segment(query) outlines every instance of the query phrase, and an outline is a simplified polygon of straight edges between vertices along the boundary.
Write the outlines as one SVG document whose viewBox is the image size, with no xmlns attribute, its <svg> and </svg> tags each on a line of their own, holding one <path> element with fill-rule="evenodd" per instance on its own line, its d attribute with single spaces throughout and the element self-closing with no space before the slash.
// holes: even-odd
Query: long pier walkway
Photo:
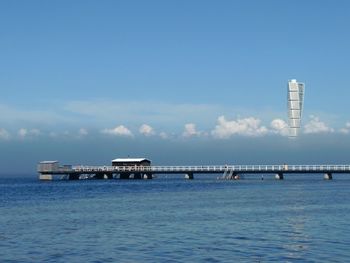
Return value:
<svg viewBox="0 0 350 263">
<path fill-rule="evenodd" d="M 84 166 L 86 165 L 70 166 L 66 165 L 53 167 L 44 165 L 42 161 L 38 166 L 39 179 L 44 180 L 52 180 L 53 175 L 66 175 L 61 177 L 63 178 L 71 180 L 95 178 L 96 179 L 111 179 L 115 178 L 126 179 L 152 179 L 154 174 L 185 174 L 186 179 L 194 179 L 194 174 L 221 174 L 221 179 L 239 179 L 241 174 L 274 174 L 276 179 L 283 179 L 285 174 L 303 174 L 307 173 L 324 174 L 324 179 L 332 179 L 333 174 L 344 173 L 350 173 L 350 165 L 263 165 L 220 165 L 188 166 Z"/>
</svg>

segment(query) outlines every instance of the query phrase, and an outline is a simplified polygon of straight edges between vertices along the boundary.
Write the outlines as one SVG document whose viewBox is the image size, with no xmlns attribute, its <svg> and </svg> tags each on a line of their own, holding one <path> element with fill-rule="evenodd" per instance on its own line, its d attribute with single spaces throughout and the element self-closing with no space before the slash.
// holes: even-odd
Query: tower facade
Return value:
<svg viewBox="0 0 350 263">
<path fill-rule="evenodd" d="M 301 124 L 301 120 L 303 107 L 304 97 L 305 87 L 304 83 L 297 82 L 297 80 L 293 79 L 289 81 L 288 82 L 288 106 L 289 132 L 289 136 L 294 137 L 298 136 L 300 130 Z"/>
</svg>

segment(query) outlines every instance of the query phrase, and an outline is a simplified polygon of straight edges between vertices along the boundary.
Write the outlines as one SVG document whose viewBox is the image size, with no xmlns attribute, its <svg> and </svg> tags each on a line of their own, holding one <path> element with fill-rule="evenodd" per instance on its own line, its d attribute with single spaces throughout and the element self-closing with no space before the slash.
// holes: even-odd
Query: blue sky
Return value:
<svg viewBox="0 0 350 263">
<path fill-rule="evenodd" d="M 129 155 L 148 156 L 159 164 L 202 162 L 228 163 L 299 162 L 346 162 L 342 155 L 350 144 L 350 119 L 347 107 L 349 95 L 348 74 L 350 55 L 349 13 L 350 5 L 349 1 L 250 1 L 0 1 L 0 153 L 3 170 L 7 173 L 19 158 L 26 158 L 19 171 L 34 172 L 36 162 L 45 159 L 59 159 L 63 162 L 76 163 L 108 163 L 111 158 Z M 302 133 L 297 140 L 291 141 L 285 136 L 287 81 L 293 77 L 305 83 L 306 89 Z M 93 148 L 91 152 L 76 149 Z"/>
</svg>

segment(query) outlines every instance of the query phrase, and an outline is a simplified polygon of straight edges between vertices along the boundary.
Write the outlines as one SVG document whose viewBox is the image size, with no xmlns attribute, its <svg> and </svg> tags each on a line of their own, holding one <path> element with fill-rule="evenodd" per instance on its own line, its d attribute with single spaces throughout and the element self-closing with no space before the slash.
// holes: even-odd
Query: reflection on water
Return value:
<svg viewBox="0 0 350 263">
<path fill-rule="evenodd" d="M 302 188 L 296 190 L 293 194 L 299 195 L 300 201 L 290 206 L 290 210 L 291 216 L 286 218 L 286 226 L 289 230 L 286 234 L 288 240 L 290 240 L 283 245 L 286 251 L 286 257 L 291 260 L 301 260 L 307 258 L 307 253 L 309 249 L 310 238 L 305 228 L 307 223 L 310 219 L 308 216 L 309 211 L 306 211 L 307 205 L 303 200 L 304 191 Z"/>
</svg>

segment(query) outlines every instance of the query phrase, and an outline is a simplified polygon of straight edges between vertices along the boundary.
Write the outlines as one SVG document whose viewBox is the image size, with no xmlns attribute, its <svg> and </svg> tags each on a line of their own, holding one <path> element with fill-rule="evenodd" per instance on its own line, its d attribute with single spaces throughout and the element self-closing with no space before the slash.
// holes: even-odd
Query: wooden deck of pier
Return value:
<svg viewBox="0 0 350 263">
<path fill-rule="evenodd" d="M 350 165 L 269 165 L 219 165 L 185 166 L 87 166 L 83 165 L 73 166 L 66 165 L 62 166 L 57 165 L 53 166 L 41 165 L 49 162 L 41 162 L 38 167 L 39 179 L 44 180 L 48 180 L 52 179 L 54 175 L 62 175 L 62 178 L 73 180 L 85 178 L 106 179 L 120 178 L 121 179 L 152 179 L 155 174 L 184 174 L 189 179 L 194 179 L 194 175 L 205 174 L 221 174 L 223 179 L 237 179 L 244 174 L 274 174 L 276 179 L 283 179 L 285 174 L 324 174 L 324 179 L 332 179 L 333 174 L 342 173 L 350 173 Z"/>
</svg>

